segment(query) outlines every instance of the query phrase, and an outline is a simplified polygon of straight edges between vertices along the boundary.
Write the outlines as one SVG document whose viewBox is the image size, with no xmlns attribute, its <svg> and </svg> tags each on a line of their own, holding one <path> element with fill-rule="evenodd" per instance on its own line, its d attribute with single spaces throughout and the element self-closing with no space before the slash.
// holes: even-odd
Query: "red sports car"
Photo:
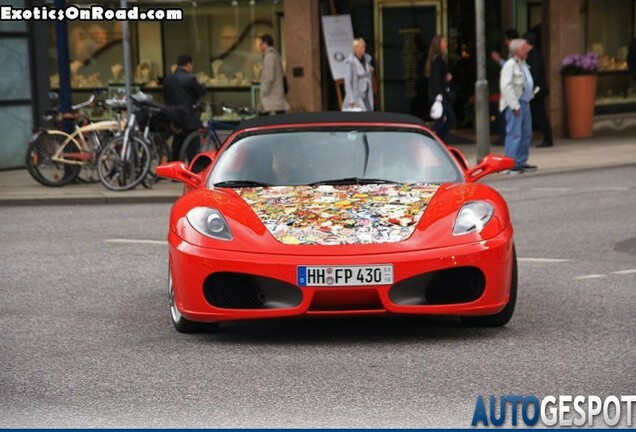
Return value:
<svg viewBox="0 0 636 432">
<path fill-rule="evenodd" d="M 315 317 L 365 315 L 427 314 L 460 316 L 467 324 L 497 326 L 506 324 L 513 314 L 517 288 L 517 266 L 510 215 L 503 197 L 489 186 L 475 182 L 487 174 L 512 168 L 513 160 L 491 154 L 472 169 L 458 150 L 446 146 L 416 117 L 401 114 L 330 112 L 261 117 L 241 123 L 218 152 L 200 153 L 189 167 L 177 161 L 156 168 L 159 175 L 186 183 L 183 194 L 172 207 L 169 230 L 169 295 L 172 320 L 178 332 L 196 332 L 224 321 L 286 317 Z"/>
</svg>

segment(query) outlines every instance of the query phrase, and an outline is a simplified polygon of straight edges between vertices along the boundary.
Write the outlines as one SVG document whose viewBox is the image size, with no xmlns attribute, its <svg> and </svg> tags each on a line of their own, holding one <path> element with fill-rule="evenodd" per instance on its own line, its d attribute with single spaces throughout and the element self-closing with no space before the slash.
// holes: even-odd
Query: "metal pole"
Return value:
<svg viewBox="0 0 636 432">
<path fill-rule="evenodd" d="M 127 107 L 127 115 L 129 120 L 132 112 L 132 102 L 130 98 L 132 90 L 131 89 L 131 72 L 130 49 L 129 30 L 128 21 L 124 20 L 122 24 L 123 52 L 124 58 L 125 82 L 126 95 Z M 120 4 L 122 9 L 127 9 L 127 0 L 121 0 Z"/>
<path fill-rule="evenodd" d="M 67 113 L 71 112 L 72 99 L 71 94 L 70 71 L 70 61 L 67 24 L 66 20 L 58 20 L 55 25 L 56 31 L 56 44 L 58 60 L 59 86 L 60 109 L 62 113 Z M 63 123 L 64 130 L 70 133 L 73 130 L 72 121 L 66 119 Z M 65 0 L 55 0 L 55 8 L 60 9 L 66 9 Z"/>
<path fill-rule="evenodd" d="M 477 60 L 477 80 L 475 84 L 476 102 L 475 118 L 477 147 L 477 164 L 486 155 L 489 153 L 490 142 L 489 121 L 489 96 L 488 83 L 486 73 L 486 49 L 485 26 L 485 15 L 484 0 L 475 0 L 476 18 L 476 38 L 477 44 L 476 48 Z"/>
</svg>

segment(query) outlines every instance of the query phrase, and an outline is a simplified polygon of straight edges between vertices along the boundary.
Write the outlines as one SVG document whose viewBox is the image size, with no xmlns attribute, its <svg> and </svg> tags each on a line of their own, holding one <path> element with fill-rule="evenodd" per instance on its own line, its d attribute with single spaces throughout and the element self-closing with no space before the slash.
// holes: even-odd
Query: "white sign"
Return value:
<svg viewBox="0 0 636 432">
<path fill-rule="evenodd" d="M 348 55 L 352 53 L 352 43 L 354 38 L 351 17 L 350 15 L 338 15 L 334 16 L 323 16 L 322 20 L 325 43 L 331 71 L 334 80 L 345 79 L 345 66 L 344 61 Z"/>
</svg>

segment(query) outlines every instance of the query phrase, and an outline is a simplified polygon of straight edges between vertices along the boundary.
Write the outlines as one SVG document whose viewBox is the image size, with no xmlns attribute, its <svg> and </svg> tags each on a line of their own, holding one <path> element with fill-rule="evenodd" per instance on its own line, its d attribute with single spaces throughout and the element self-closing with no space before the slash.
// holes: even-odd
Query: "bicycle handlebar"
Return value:
<svg viewBox="0 0 636 432">
<path fill-rule="evenodd" d="M 90 105 L 94 102 L 96 95 L 94 92 L 89 98 L 87 101 L 80 103 L 76 105 L 72 105 L 71 108 L 72 110 L 76 111 L 82 108 L 84 108 Z"/>
<path fill-rule="evenodd" d="M 225 113 L 232 114 L 237 114 L 241 116 L 250 116 L 256 114 L 256 110 L 251 107 L 242 107 L 223 102 L 218 103 L 209 101 L 201 101 L 202 104 L 206 104 L 213 108 L 217 108 L 221 110 Z"/>
<path fill-rule="evenodd" d="M 243 116 L 255 115 L 256 114 L 256 110 L 254 108 L 250 107 L 241 107 L 229 104 L 225 102 L 221 102 L 221 107 L 224 112 L 231 113 L 236 113 Z"/>
</svg>

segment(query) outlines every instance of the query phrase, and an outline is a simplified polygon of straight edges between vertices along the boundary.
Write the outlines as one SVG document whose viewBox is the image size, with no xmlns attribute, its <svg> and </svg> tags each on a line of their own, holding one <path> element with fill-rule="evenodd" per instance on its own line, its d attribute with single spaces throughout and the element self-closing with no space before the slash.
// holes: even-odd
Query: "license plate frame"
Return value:
<svg viewBox="0 0 636 432">
<path fill-rule="evenodd" d="M 336 266 L 320 265 L 303 265 L 297 267 L 297 283 L 299 287 L 333 287 L 366 286 L 392 285 L 394 276 L 393 268 L 393 264 L 371 264 L 367 265 L 340 265 Z"/>
</svg>

